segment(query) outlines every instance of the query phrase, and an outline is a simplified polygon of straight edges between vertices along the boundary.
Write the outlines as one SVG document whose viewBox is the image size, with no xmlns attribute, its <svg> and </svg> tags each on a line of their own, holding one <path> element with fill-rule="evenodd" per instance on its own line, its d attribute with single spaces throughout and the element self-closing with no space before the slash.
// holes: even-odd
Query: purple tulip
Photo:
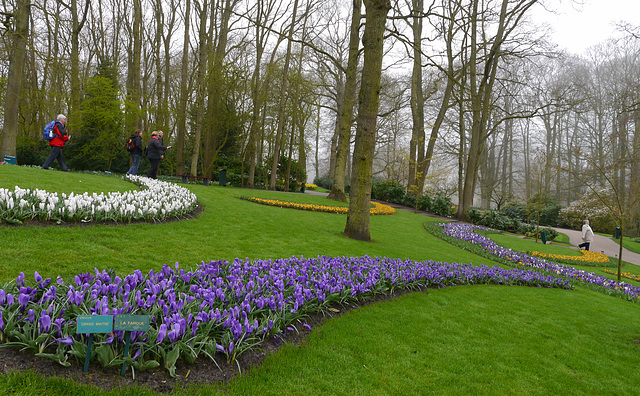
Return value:
<svg viewBox="0 0 640 396">
<path fill-rule="evenodd" d="M 18 302 L 21 310 L 24 310 L 27 306 L 30 300 L 30 299 L 29 295 L 22 293 L 20 293 L 18 298 Z"/>
<path fill-rule="evenodd" d="M 23 272 L 20 272 L 19 276 L 16 279 L 16 286 L 20 287 L 24 286 L 24 284 L 25 276 Z"/>
<path fill-rule="evenodd" d="M 163 323 L 163 324 L 160 325 L 158 336 L 156 342 L 156 344 L 158 344 L 162 343 L 165 339 L 167 335 L 167 325 Z"/>
<path fill-rule="evenodd" d="M 24 321 L 27 322 L 32 323 L 33 325 L 35 318 L 35 312 L 32 308 L 27 311 L 27 315 L 24 317 Z"/>
<path fill-rule="evenodd" d="M 51 325 L 51 320 L 50 316 L 45 312 L 47 311 L 42 311 L 39 321 L 40 323 L 40 333 L 48 333 L 50 329 Z"/>
<path fill-rule="evenodd" d="M 168 337 L 171 343 L 173 343 L 177 341 L 181 334 L 181 327 L 179 323 L 174 323 L 171 330 L 167 333 L 167 337 Z"/>
</svg>

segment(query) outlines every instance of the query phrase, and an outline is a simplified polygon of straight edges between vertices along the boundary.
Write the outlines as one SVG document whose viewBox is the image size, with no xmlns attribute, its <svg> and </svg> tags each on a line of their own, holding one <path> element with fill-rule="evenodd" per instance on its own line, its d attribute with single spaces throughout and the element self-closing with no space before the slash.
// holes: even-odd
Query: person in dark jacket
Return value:
<svg viewBox="0 0 640 396">
<path fill-rule="evenodd" d="M 55 123 L 53 130 L 54 137 L 48 142 L 51 149 L 50 155 L 47 158 L 42 166 L 42 169 L 49 169 L 49 167 L 54 160 L 58 161 L 61 170 L 65 172 L 69 172 L 62 154 L 62 149 L 69 138 L 66 128 L 67 119 L 65 115 L 59 114 Z"/>
<path fill-rule="evenodd" d="M 131 175 L 136 175 L 140 164 L 140 159 L 143 152 L 142 141 L 142 136 L 143 132 L 141 129 L 137 129 L 134 134 L 131 135 L 130 138 L 133 141 L 134 147 L 130 152 L 133 162 L 133 164 L 126 174 Z"/>
<path fill-rule="evenodd" d="M 164 146 L 159 142 L 158 137 L 158 131 L 153 131 L 150 139 L 147 146 L 147 156 L 150 160 L 151 166 L 149 170 L 146 175 L 147 177 L 155 179 L 157 178 L 157 172 L 160 161 L 163 156 L 164 151 L 171 148 L 171 146 Z"/>
</svg>

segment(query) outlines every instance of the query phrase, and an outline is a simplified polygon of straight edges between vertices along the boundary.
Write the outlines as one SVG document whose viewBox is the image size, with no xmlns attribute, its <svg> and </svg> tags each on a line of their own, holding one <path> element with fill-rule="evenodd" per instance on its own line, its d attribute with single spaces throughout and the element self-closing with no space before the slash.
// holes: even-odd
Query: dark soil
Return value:
<svg viewBox="0 0 640 396">
<path fill-rule="evenodd" d="M 151 370 L 135 370 L 135 379 L 129 366 L 125 376 L 121 376 L 121 367 L 105 368 L 101 367 L 98 362 L 91 362 L 87 373 L 83 373 L 84 361 L 70 360 L 71 366 L 65 367 L 49 359 L 37 357 L 32 352 L 24 352 L 14 348 L 0 347 L 0 374 L 16 371 L 31 370 L 46 377 L 59 377 L 109 390 L 137 386 L 147 388 L 160 393 L 169 393 L 176 389 L 190 385 L 209 384 L 224 384 L 240 374 L 246 375 L 253 368 L 261 365 L 265 358 L 286 344 L 300 345 L 305 342 L 312 329 L 321 325 L 325 321 L 356 308 L 356 306 L 335 306 L 325 313 L 312 315 L 295 325 L 293 331 L 289 330 L 278 336 L 267 339 L 255 349 L 244 352 L 234 363 L 228 363 L 223 355 L 217 355 L 215 363 L 207 358 L 198 358 L 194 364 L 188 364 L 183 361 L 178 360 L 175 378 L 170 376 L 168 371 L 161 366 Z M 380 295 L 359 303 L 360 306 L 395 298 L 411 291 L 400 290 L 389 296 Z"/>
</svg>

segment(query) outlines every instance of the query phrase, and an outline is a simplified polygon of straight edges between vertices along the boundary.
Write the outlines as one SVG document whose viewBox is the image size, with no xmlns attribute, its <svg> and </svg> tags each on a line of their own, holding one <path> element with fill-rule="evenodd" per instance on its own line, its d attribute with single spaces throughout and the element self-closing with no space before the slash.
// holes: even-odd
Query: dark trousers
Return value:
<svg viewBox="0 0 640 396">
<path fill-rule="evenodd" d="M 133 163 L 131 167 L 127 172 L 127 174 L 132 175 L 137 175 L 138 169 L 139 168 L 141 155 L 137 154 L 132 154 L 131 156 L 133 160 Z"/>
<path fill-rule="evenodd" d="M 590 246 L 590 242 L 583 242 L 583 243 L 578 245 L 578 247 L 583 248 L 588 251 Z"/>
<path fill-rule="evenodd" d="M 157 172 L 161 159 L 159 158 L 157 159 L 149 159 L 150 161 L 150 168 L 146 175 L 148 177 L 153 179 L 157 179 Z"/>
<path fill-rule="evenodd" d="M 51 146 L 52 150 L 42 166 L 43 169 L 48 169 L 54 160 L 57 160 L 59 164 L 62 171 L 66 171 L 68 169 L 64 160 L 62 153 L 62 148 L 55 146 Z"/>
</svg>

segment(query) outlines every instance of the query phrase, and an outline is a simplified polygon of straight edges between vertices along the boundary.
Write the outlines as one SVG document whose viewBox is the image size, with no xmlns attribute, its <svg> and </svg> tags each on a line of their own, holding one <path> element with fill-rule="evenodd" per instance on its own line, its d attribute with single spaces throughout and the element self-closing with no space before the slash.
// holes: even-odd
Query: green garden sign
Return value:
<svg viewBox="0 0 640 396">
<path fill-rule="evenodd" d="M 119 314 L 115 316 L 115 322 L 113 327 L 114 331 L 125 331 L 125 343 L 124 358 L 127 358 L 129 354 L 130 344 L 130 331 L 138 331 L 145 332 L 149 330 L 149 315 L 129 315 Z M 126 370 L 126 360 L 122 366 L 122 374 L 124 377 Z"/>
<path fill-rule="evenodd" d="M 85 359 L 84 372 L 88 372 L 88 368 L 91 355 L 91 351 L 93 339 L 93 334 L 98 333 L 111 333 L 113 330 L 113 315 L 79 315 L 77 319 L 77 327 L 76 334 L 89 334 L 86 357 Z"/>
</svg>

